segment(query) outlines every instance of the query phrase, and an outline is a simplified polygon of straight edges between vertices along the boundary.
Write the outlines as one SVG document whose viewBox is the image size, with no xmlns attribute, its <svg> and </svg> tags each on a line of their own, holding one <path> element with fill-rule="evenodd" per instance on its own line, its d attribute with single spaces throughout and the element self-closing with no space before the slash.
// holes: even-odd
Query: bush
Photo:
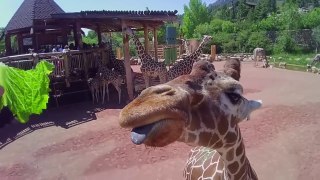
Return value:
<svg viewBox="0 0 320 180">
<path fill-rule="evenodd" d="M 284 53 L 284 52 L 288 53 L 292 53 L 297 51 L 300 50 L 296 44 L 294 40 L 291 36 L 291 33 L 288 31 L 282 31 L 277 37 L 276 44 L 274 45 L 273 52 L 276 53 Z"/>
<path fill-rule="evenodd" d="M 257 47 L 263 48 L 265 49 L 267 53 L 271 53 L 272 49 L 272 43 L 270 39 L 266 36 L 266 32 L 265 31 L 261 31 L 259 32 L 252 32 L 248 40 L 247 45 L 247 49 L 249 52 L 253 52 L 253 50 Z"/>
</svg>

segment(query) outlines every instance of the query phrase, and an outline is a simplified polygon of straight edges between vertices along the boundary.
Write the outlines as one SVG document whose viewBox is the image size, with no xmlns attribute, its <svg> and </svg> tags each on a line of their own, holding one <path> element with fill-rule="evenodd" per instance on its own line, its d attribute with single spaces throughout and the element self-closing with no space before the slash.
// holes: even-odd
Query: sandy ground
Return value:
<svg viewBox="0 0 320 180">
<path fill-rule="evenodd" d="M 95 106 L 89 102 L 50 109 L 39 117 L 35 117 L 26 125 L 11 125 L 0 130 L 0 138 L 1 142 L 8 140 L 8 144 L 0 150 L 0 179 L 30 179 L 34 180 L 41 179 L 49 180 L 82 179 L 94 180 L 99 179 L 116 179 L 129 180 L 147 179 L 176 180 L 183 179 L 182 173 L 190 147 L 182 143 L 176 143 L 164 148 L 149 149 L 142 146 L 133 145 L 130 140 L 129 131 L 119 128 L 117 121 L 120 108 L 107 106 L 103 107 Z M 254 113 L 250 121 L 240 124 L 246 144 L 247 155 L 261 180 L 277 180 L 320 179 L 320 139 L 320 110 L 320 75 L 303 72 L 297 72 L 280 69 L 269 69 L 253 68 L 252 63 L 243 63 L 242 76 L 240 80 L 245 88 L 245 96 L 249 98 L 262 99 L 264 103 L 263 108 Z M 50 126 L 45 128 L 39 128 L 33 123 L 47 123 L 41 126 Z M 221 69 L 223 62 L 214 63 L 217 69 Z M 80 123 L 76 126 L 69 127 L 73 123 Z M 14 138 L 21 131 L 19 138 Z"/>
</svg>

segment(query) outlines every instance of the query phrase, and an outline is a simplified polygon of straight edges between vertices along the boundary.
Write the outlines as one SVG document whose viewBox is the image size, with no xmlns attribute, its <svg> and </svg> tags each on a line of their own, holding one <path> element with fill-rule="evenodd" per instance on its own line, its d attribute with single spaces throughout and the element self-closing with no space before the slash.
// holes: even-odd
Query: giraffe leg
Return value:
<svg viewBox="0 0 320 180">
<path fill-rule="evenodd" d="M 96 100 L 97 104 L 99 102 L 98 97 L 99 99 L 99 88 L 95 88 L 95 92 Z"/>
<path fill-rule="evenodd" d="M 115 86 L 118 93 L 118 96 L 119 104 L 121 104 L 121 84 L 120 83 L 118 84 L 114 84 L 114 86 Z"/>
<path fill-rule="evenodd" d="M 91 86 L 90 89 L 92 98 L 92 102 L 94 105 L 95 97 L 94 90 Z"/>
<path fill-rule="evenodd" d="M 162 84 L 166 83 L 167 80 L 166 75 L 161 75 L 159 76 L 160 82 L 160 84 Z"/>
<path fill-rule="evenodd" d="M 109 103 L 109 91 L 108 86 L 109 84 L 106 85 L 107 91 L 107 99 Z"/>
<path fill-rule="evenodd" d="M 145 83 L 146 88 L 150 87 L 150 78 L 148 76 L 144 75 L 143 76 Z"/>
<path fill-rule="evenodd" d="M 119 100 L 119 104 L 121 104 L 121 86 L 118 91 Z"/>
<path fill-rule="evenodd" d="M 105 100 L 105 87 L 106 89 L 104 82 L 102 88 L 103 88 L 102 95 L 102 104 L 104 104 Z"/>
</svg>

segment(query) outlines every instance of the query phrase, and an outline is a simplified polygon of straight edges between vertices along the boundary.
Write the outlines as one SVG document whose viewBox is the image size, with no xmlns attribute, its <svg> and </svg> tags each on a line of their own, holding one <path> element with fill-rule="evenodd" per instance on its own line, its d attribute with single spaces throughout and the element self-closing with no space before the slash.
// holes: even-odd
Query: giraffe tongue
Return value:
<svg viewBox="0 0 320 180">
<path fill-rule="evenodd" d="M 139 145 L 143 143 L 154 126 L 156 124 L 154 123 L 151 124 L 135 128 L 132 129 L 131 134 L 131 139 L 134 144 Z"/>
</svg>

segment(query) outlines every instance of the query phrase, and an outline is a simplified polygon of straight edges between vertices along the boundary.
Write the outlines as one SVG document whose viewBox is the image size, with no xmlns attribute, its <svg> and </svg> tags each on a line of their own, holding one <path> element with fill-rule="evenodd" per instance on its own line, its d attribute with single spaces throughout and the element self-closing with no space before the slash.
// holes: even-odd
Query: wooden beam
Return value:
<svg viewBox="0 0 320 180">
<path fill-rule="evenodd" d="M 132 77 L 131 67 L 130 62 L 129 45 L 129 37 L 125 32 L 125 28 L 127 27 L 125 23 L 126 22 L 122 22 L 123 39 L 124 53 L 124 61 L 126 72 L 126 76 L 127 90 L 129 99 L 131 102 L 134 98 L 134 85 Z"/>
<path fill-rule="evenodd" d="M 11 39 L 11 35 L 10 34 L 6 34 L 5 37 L 5 42 L 6 52 L 6 56 L 12 55 Z"/>
<path fill-rule="evenodd" d="M 144 41 L 145 51 L 148 55 L 149 53 L 149 44 L 148 33 L 148 29 L 147 25 L 144 25 Z"/>
<path fill-rule="evenodd" d="M 99 23 L 97 26 L 97 33 L 96 31 L 98 39 L 98 43 L 99 47 L 101 46 L 102 42 L 101 31 L 101 27 Z"/>
<path fill-rule="evenodd" d="M 77 31 L 76 26 L 74 23 L 73 32 L 73 36 L 74 40 L 75 44 L 74 42 L 76 48 L 77 50 L 79 46 L 79 42 L 77 36 Z"/>
<path fill-rule="evenodd" d="M 158 48 L 157 50 L 158 46 L 158 43 L 157 30 L 156 28 L 153 28 L 154 43 L 154 55 L 156 60 L 158 60 Z"/>
<path fill-rule="evenodd" d="M 75 36 L 78 42 L 78 48 L 81 49 L 83 48 L 83 45 L 81 31 L 81 26 L 80 22 L 76 22 L 76 36 Z"/>
<path fill-rule="evenodd" d="M 67 45 L 68 45 L 68 29 L 63 29 L 62 32 L 63 40 L 63 44 L 64 46 Z M 62 49 L 63 48 L 65 47 L 62 47 Z"/>
<path fill-rule="evenodd" d="M 23 38 L 21 34 L 17 34 L 18 49 L 19 53 L 19 54 L 23 54 L 24 53 L 23 50 Z"/>
<path fill-rule="evenodd" d="M 30 33 L 32 37 L 32 44 L 33 52 L 37 52 L 38 48 L 38 44 L 37 37 L 34 27 L 31 27 L 30 32 Z"/>
</svg>

